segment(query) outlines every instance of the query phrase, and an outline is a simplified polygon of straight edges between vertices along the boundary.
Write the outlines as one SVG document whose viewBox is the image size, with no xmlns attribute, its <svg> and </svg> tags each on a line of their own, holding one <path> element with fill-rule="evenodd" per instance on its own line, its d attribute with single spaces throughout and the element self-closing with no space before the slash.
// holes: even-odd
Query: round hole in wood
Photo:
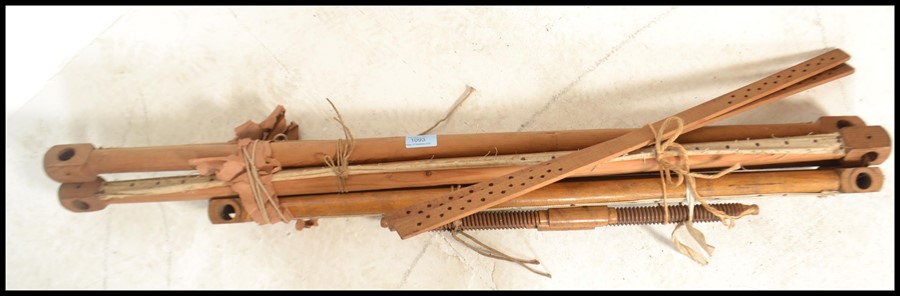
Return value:
<svg viewBox="0 0 900 296">
<path fill-rule="evenodd" d="M 862 156 L 862 159 L 865 164 L 868 165 L 868 163 L 875 161 L 878 157 L 879 156 L 878 153 L 874 152 L 868 152 Z"/>
<path fill-rule="evenodd" d="M 222 207 L 222 208 L 220 212 L 220 218 L 224 221 L 229 221 L 233 220 L 236 216 L 236 210 L 231 204 L 227 204 Z"/>
<path fill-rule="evenodd" d="M 873 182 L 872 177 L 867 173 L 861 173 L 856 177 L 855 182 L 856 186 L 864 190 L 870 188 Z"/>
<path fill-rule="evenodd" d="M 64 148 L 57 156 L 58 160 L 61 161 L 66 161 L 72 158 L 75 154 L 75 150 L 71 148 Z"/>
</svg>

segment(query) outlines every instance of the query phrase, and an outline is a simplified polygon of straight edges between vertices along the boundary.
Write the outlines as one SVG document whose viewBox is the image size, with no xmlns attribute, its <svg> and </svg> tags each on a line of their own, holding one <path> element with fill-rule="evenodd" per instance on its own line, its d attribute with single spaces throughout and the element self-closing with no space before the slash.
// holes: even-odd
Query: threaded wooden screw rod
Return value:
<svg viewBox="0 0 900 296">
<path fill-rule="evenodd" d="M 636 225 L 659 224 L 663 223 L 663 206 L 628 207 L 612 208 L 604 206 L 589 206 L 540 210 L 480 212 L 461 219 L 461 230 L 535 229 L 540 231 L 563 230 L 585 230 L 608 225 Z M 755 209 L 753 215 L 758 214 L 758 207 L 754 205 L 747 205 L 734 203 L 712 205 L 717 209 L 724 211 L 730 215 L 736 215 L 749 208 Z M 669 206 L 670 221 L 674 223 L 687 221 L 688 215 L 688 207 L 684 205 Z M 701 206 L 695 206 L 693 222 L 711 222 L 720 220 Z M 446 224 L 434 230 L 449 231 L 453 229 L 452 224 Z"/>
</svg>

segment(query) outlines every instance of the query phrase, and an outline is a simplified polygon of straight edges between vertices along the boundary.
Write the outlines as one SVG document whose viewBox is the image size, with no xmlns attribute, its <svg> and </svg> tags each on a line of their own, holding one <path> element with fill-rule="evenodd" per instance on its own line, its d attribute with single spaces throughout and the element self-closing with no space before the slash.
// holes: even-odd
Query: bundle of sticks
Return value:
<svg viewBox="0 0 900 296">
<path fill-rule="evenodd" d="M 74 212 L 100 211 L 111 204 L 201 200 L 209 200 L 208 217 L 215 224 L 254 222 L 261 224 L 295 221 L 297 229 L 316 226 L 319 218 L 346 216 L 382 216 L 382 226 L 398 232 L 403 239 L 428 231 L 527 228 L 542 230 L 583 230 L 608 225 L 720 221 L 724 217 L 758 213 L 756 205 L 722 204 L 695 205 L 694 196 L 702 196 L 706 201 L 809 194 L 865 193 L 879 191 L 885 178 L 875 165 L 883 163 L 890 153 L 890 137 L 881 126 L 870 126 L 857 116 L 825 116 L 809 123 L 709 126 L 711 123 L 851 74 L 847 53 L 835 49 L 663 120 L 639 128 L 466 134 L 355 139 L 345 126 L 345 140 L 299 140 L 296 124 L 287 122 L 281 105 L 262 123 L 247 122 L 237 129 L 237 136 L 232 142 L 154 147 L 96 149 L 92 144 L 68 144 L 51 147 L 43 159 L 46 173 L 61 184 L 58 196 L 63 207 Z M 106 181 L 100 175 L 120 173 L 178 171 L 199 170 L 182 176 L 144 179 Z M 731 167 L 726 173 L 710 177 L 699 172 L 715 172 Z M 688 205 L 673 205 L 688 199 Z"/>
</svg>

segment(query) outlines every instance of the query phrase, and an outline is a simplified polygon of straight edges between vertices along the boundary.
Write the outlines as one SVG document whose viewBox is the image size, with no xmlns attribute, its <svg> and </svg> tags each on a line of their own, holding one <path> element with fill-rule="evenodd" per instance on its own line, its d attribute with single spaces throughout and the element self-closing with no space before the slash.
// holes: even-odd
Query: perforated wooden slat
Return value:
<svg viewBox="0 0 900 296">
<path fill-rule="evenodd" d="M 645 127 L 613 139 L 558 158 L 553 160 L 535 165 L 510 174 L 454 191 L 431 200 L 389 213 L 383 217 L 382 224 L 394 229 L 404 239 L 433 229 L 471 214 L 488 208 L 547 185 L 570 175 L 581 168 L 599 165 L 613 158 L 650 144 L 655 137 L 649 128 Z M 740 107 L 756 102 L 761 99 L 774 100 L 795 93 L 798 88 L 790 89 L 783 93 L 775 94 L 777 92 L 835 67 L 848 60 L 849 56 L 841 50 L 836 49 L 819 56 L 682 112 L 675 115 L 684 120 L 685 132 L 701 127 L 729 115 L 725 115 L 740 108 L 740 113 L 749 109 Z M 663 119 L 653 124 L 656 129 L 660 128 Z M 675 131 L 667 131 L 664 136 L 671 137 Z"/>
<path fill-rule="evenodd" d="M 751 109 L 776 101 L 781 98 L 795 94 L 800 92 L 852 74 L 855 70 L 850 65 L 842 64 L 823 72 L 815 75 L 800 82 L 794 84 L 788 87 L 763 98 L 741 107 L 731 112 L 722 115 L 715 119 L 720 120 L 734 116 Z"/>
</svg>

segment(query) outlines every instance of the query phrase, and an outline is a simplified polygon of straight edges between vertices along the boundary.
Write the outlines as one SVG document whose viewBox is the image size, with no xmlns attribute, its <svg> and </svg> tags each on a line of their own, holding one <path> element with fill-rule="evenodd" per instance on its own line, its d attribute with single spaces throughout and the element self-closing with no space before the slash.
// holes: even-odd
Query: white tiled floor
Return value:
<svg viewBox="0 0 900 296">
<path fill-rule="evenodd" d="M 804 197 L 759 200 L 762 215 L 741 219 L 733 230 L 714 223 L 700 226 L 717 250 L 708 266 L 699 266 L 676 252 L 668 240 L 671 226 L 613 227 L 581 232 L 477 232 L 482 239 L 521 257 L 538 257 L 555 277 L 543 279 L 509 263 L 486 259 L 449 240 L 446 234 L 428 233 L 404 241 L 380 226 L 376 217 L 322 219 L 320 227 L 296 233 L 291 225 L 209 225 L 204 202 L 116 205 L 96 213 L 76 214 L 65 211 L 56 201 L 57 184 L 45 176 L 40 162 L 46 149 L 55 144 L 87 142 L 104 147 L 146 146 L 230 140 L 232 128 L 248 119 L 261 120 L 276 104 L 284 105 L 306 139 L 334 139 L 342 135 L 324 98 L 334 100 L 357 137 L 393 136 L 419 132 L 438 120 L 468 83 L 479 90 L 438 133 L 637 127 L 675 113 L 836 46 L 851 53 L 856 74 L 722 123 L 778 123 L 811 121 L 822 115 L 857 115 L 894 133 L 894 14 L 892 8 L 768 8 L 655 7 L 647 8 L 580 7 L 326 8 L 215 8 L 141 8 L 131 10 L 83 50 L 23 108 L 7 117 L 6 200 L 6 288 L 392 288 L 507 289 L 531 288 L 653 289 L 894 288 L 894 181 L 888 181 L 881 193 L 820 198 Z M 893 158 L 881 168 L 893 180 Z"/>
</svg>

